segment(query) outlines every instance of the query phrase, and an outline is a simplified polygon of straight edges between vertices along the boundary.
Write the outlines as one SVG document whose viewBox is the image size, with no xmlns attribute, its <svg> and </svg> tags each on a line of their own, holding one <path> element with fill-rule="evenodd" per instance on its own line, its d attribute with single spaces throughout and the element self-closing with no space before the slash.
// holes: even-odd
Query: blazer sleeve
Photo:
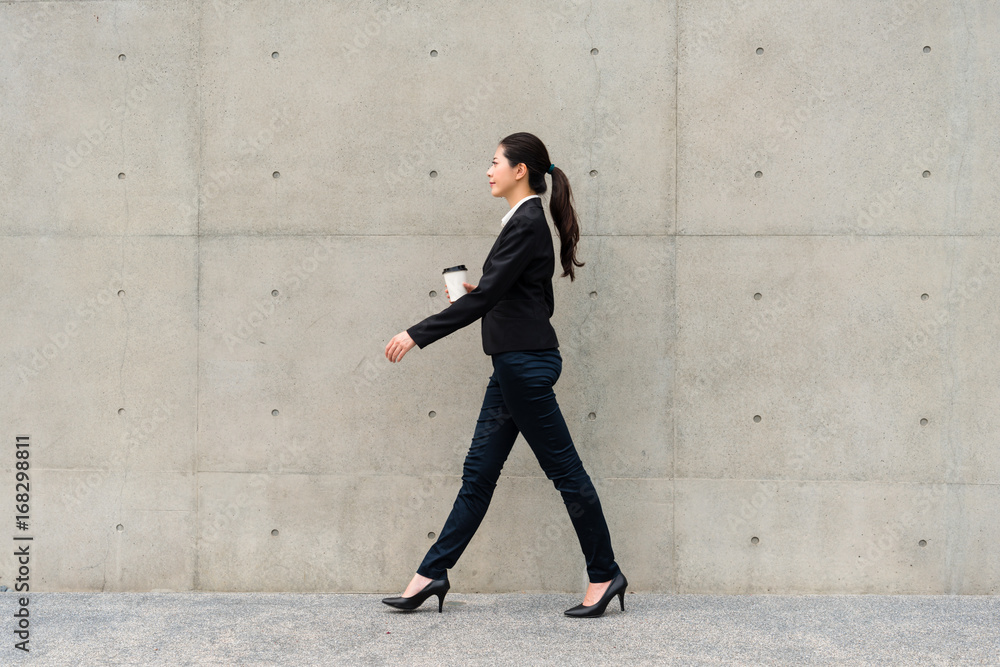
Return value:
<svg viewBox="0 0 1000 667">
<path fill-rule="evenodd" d="M 408 328 L 407 332 L 419 348 L 423 348 L 435 341 L 479 319 L 492 308 L 516 281 L 536 252 L 537 246 L 536 226 L 526 219 L 508 222 L 508 226 L 513 225 L 492 256 L 490 266 L 473 291 L 469 292 L 443 310 Z"/>
</svg>

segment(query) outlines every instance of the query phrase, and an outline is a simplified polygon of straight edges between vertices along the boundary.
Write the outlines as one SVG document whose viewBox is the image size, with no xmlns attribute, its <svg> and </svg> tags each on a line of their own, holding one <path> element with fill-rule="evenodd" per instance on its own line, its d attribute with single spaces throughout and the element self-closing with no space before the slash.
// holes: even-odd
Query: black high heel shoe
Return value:
<svg viewBox="0 0 1000 667">
<path fill-rule="evenodd" d="M 620 572 L 611 582 L 599 601 L 591 606 L 578 605 L 563 612 L 567 615 L 575 617 L 598 617 L 602 615 L 609 602 L 618 594 L 622 611 L 624 611 L 624 595 L 627 585 L 627 578 Z"/>
<path fill-rule="evenodd" d="M 427 584 L 421 591 L 410 597 L 391 597 L 383 598 L 382 602 L 386 604 L 399 609 L 410 610 L 415 609 L 421 605 L 427 598 L 433 595 L 437 595 L 439 599 L 439 613 L 442 612 L 443 602 L 445 596 L 451 585 L 447 579 L 436 579 Z"/>
</svg>

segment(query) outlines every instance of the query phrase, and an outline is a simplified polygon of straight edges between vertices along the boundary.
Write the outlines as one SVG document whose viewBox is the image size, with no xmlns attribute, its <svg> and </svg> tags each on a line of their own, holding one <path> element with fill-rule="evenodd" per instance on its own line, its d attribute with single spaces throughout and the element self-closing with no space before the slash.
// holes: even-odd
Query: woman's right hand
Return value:
<svg viewBox="0 0 1000 667">
<path fill-rule="evenodd" d="M 477 287 L 463 281 L 463 285 L 466 289 L 466 293 L 473 291 Z M 451 299 L 447 286 L 446 288 L 446 294 L 450 303 L 455 303 Z"/>
</svg>

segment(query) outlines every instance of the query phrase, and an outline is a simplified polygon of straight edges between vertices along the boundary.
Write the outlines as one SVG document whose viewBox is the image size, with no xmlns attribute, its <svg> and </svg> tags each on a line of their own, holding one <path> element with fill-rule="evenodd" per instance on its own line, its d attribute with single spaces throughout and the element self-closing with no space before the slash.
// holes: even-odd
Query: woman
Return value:
<svg viewBox="0 0 1000 667">
<path fill-rule="evenodd" d="M 401 597 L 385 598 L 382 602 L 400 609 L 416 609 L 431 595 L 438 595 L 440 613 L 449 584 L 446 571 L 455 564 L 484 518 L 503 465 L 519 432 L 523 434 L 547 476 L 563 496 L 586 559 L 589 584 L 583 603 L 564 612 L 571 616 L 600 616 L 616 594 L 623 611 L 627 582 L 614 559 L 610 536 L 597 493 L 576 451 L 552 388 L 562 371 L 557 336 L 549 321 L 554 309 L 552 282 L 554 259 L 552 240 L 539 195 L 546 193 L 545 173 L 552 173 L 553 187 L 549 210 L 560 234 L 562 275 L 575 279 L 573 265 L 584 266 L 574 258 L 579 232 L 570 186 L 565 173 L 550 163 L 546 147 L 535 135 L 519 132 L 502 139 L 487 173 L 493 197 L 504 197 L 511 207 L 501 221 L 501 230 L 485 262 L 479 286 L 463 283 L 467 293 L 446 309 L 397 334 L 387 343 L 385 355 L 393 364 L 415 345 L 423 347 L 482 317 L 483 352 L 491 356 L 493 368 L 470 449 L 463 467 L 463 484 L 446 523 Z"/>
</svg>

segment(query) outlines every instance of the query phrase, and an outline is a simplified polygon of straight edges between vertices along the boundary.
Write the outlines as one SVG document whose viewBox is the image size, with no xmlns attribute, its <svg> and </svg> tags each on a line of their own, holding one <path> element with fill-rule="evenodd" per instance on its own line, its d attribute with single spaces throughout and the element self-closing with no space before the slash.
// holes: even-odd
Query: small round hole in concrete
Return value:
<svg viewBox="0 0 1000 667">
<path fill-rule="evenodd" d="M 926 53 L 932 52 L 931 51 L 931 47 L 929 46 L 924 46 L 923 48 L 923 52 Z"/>
<path fill-rule="evenodd" d="M 119 297 L 124 297 L 125 295 L 125 291 L 123 290 L 119 290 L 118 293 L 117 293 Z"/>
<path fill-rule="evenodd" d="M 751 541 L 751 543 L 755 545 L 759 543 L 759 538 L 755 536 L 753 536 L 750 541 Z"/>
<path fill-rule="evenodd" d="M 761 417 L 760 415 L 756 415 L 753 417 L 753 421 L 756 423 L 761 421 Z"/>
<path fill-rule="evenodd" d="M 431 178 L 435 178 L 438 176 L 438 172 L 434 170 L 432 170 L 429 175 L 430 175 Z"/>
<path fill-rule="evenodd" d="M 923 179 L 924 178 L 929 178 L 931 174 L 931 172 L 927 170 L 926 170 L 922 172 Z"/>
<path fill-rule="evenodd" d="M 925 418 L 921 418 L 920 420 L 920 424 L 921 426 L 925 426 L 928 422 L 929 421 Z"/>
<path fill-rule="evenodd" d="M 277 297 L 279 295 L 279 291 L 277 289 L 273 289 L 271 292 L 271 294 L 273 297 Z"/>
<path fill-rule="evenodd" d="M 279 531 L 276 529 L 272 529 L 271 534 L 272 536 L 276 536 L 275 537 L 279 535 Z"/>
<path fill-rule="evenodd" d="M 116 526 L 116 530 L 119 532 L 123 532 L 124 528 L 122 524 L 117 524 Z"/>
<path fill-rule="evenodd" d="M 592 420 L 590 421 L 596 420 L 596 413 L 592 412 L 588 413 L 588 420 Z"/>
<path fill-rule="evenodd" d="M 929 299 L 929 294 L 925 293 L 923 293 L 920 298 L 925 301 Z"/>
<path fill-rule="evenodd" d="M 435 533 L 432 531 L 427 534 L 428 539 L 435 539 Z"/>
<path fill-rule="evenodd" d="M 280 172 L 276 171 L 275 170 L 272 174 L 272 177 L 276 179 L 279 178 L 280 178 Z"/>
<path fill-rule="evenodd" d="M 437 292 L 435 290 L 431 290 L 428 295 L 432 298 L 436 297 L 437 296 Z"/>
<path fill-rule="evenodd" d="M 762 294 L 758 292 L 753 295 L 754 300 L 759 300 L 762 298 Z"/>
<path fill-rule="evenodd" d="M 436 415 L 436 411 L 433 411 L 433 410 L 429 412 L 428 415 L 430 418 L 434 418 Z"/>
<path fill-rule="evenodd" d="M 276 51 L 274 52 L 272 52 L 271 56 L 273 59 L 277 59 L 279 57 L 279 53 Z"/>
<path fill-rule="evenodd" d="M 598 175 L 598 171 L 596 170 L 591 170 L 589 173 L 591 177 L 595 177 Z"/>
<path fill-rule="evenodd" d="M 923 539 L 919 540 L 918 544 L 920 547 L 924 547 L 927 545 L 927 541 Z"/>
<path fill-rule="evenodd" d="M 273 409 L 271 412 L 272 416 L 278 416 L 279 412 L 277 409 Z"/>
<path fill-rule="evenodd" d="M 124 172 L 120 172 L 119 174 L 118 172 L 118 179 L 122 180 L 125 179 L 125 174 Z"/>
<path fill-rule="evenodd" d="M 121 62 L 122 61 L 126 60 L 126 55 L 124 54 L 119 54 L 118 58 Z"/>
<path fill-rule="evenodd" d="M 590 298 L 596 298 L 598 294 L 597 291 L 591 291 L 589 294 Z"/>
<path fill-rule="evenodd" d="M 430 52 L 430 56 L 433 57 L 437 57 L 438 54 L 437 50 L 431 50 Z"/>
<path fill-rule="evenodd" d="M 762 176 L 762 172 L 760 171 L 756 171 L 754 175 L 757 178 L 761 178 Z"/>
<path fill-rule="evenodd" d="M 123 408 L 119 408 L 118 410 L 118 414 L 121 415 L 125 413 L 125 409 Z"/>
<path fill-rule="evenodd" d="M 597 55 L 599 52 L 599 51 L 596 47 L 594 48 L 592 48 L 590 52 L 592 56 L 593 55 Z"/>
<path fill-rule="evenodd" d="M 762 55 L 764 51 L 763 48 L 758 47 L 756 50 L 756 54 L 758 55 Z"/>
</svg>

